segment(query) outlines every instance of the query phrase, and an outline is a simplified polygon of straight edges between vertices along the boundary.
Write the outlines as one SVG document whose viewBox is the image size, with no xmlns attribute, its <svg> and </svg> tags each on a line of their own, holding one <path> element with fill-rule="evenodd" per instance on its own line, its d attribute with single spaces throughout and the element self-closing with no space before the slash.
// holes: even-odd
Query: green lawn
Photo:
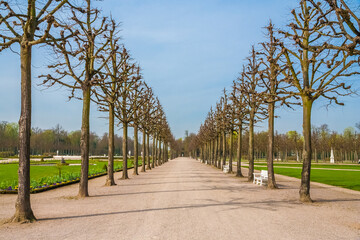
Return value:
<svg viewBox="0 0 360 240">
<path fill-rule="evenodd" d="M 345 171 L 339 170 L 317 169 L 311 169 L 311 181 L 322 183 L 330 185 L 337 186 L 354 190 L 360 191 L 360 171 Z M 302 168 L 277 168 L 275 164 L 274 169 L 275 173 L 283 175 L 292 177 L 301 178 L 301 174 Z M 331 168 L 344 169 L 342 168 L 355 169 L 353 168 L 347 168 L 350 166 L 342 165 L 328 165 L 327 168 Z M 266 167 L 255 166 L 255 169 L 260 170 L 266 170 Z M 314 165 L 311 167 L 319 167 Z M 291 166 L 294 164 L 287 164 Z M 259 166 L 260 164 L 255 163 Z M 281 165 L 286 165 L 285 163 Z M 353 166 L 356 167 L 358 166 Z"/>
<path fill-rule="evenodd" d="M 59 169 L 55 166 L 39 166 L 39 161 L 35 164 L 31 164 L 30 171 L 30 177 L 35 180 L 43 177 L 59 175 Z M 19 179 L 17 174 L 18 168 L 18 164 L 0 164 L 0 181 L 6 180 L 11 181 Z M 80 173 L 81 169 L 81 166 L 61 166 L 61 174 L 72 173 Z M 97 170 L 101 171 L 105 164 L 107 165 L 107 162 L 90 161 L 89 171 Z M 116 161 L 115 160 L 114 167 L 122 167 L 122 162 Z M 68 161 L 68 163 L 73 164 L 79 164 L 81 161 Z M 41 164 L 58 162 L 60 161 L 47 161 Z"/>
<path fill-rule="evenodd" d="M 344 164 L 320 164 L 312 163 L 312 168 L 323 168 L 342 169 L 353 169 L 360 170 L 360 164 L 356 165 Z M 293 167 L 302 167 L 302 164 L 296 163 L 295 164 L 289 163 L 291 164 L 283 163 L 274 163 L 274 167 L 280 166 Z M 256 162 L 253 164 L 258 165 L 265 166 L 268 164 L 264 163 L 260 163 Z"/>
<path fill-rule="evenodd" d="M 61 166 L 61 177 L 60 175 L 59 168 L 55 166 L 42 166 L 38 164 L 59 163 L 60 161 L 51 160 L 53 161 L 35 162 L 31 162 L 30 172 L 31 184 L 33 187 L 46 184 L 50 185 L 51 184 L 68 180 L 72 180 L 78 178 L 80 175 L 81 169 L 81 165 L 69 166 Z M 18 185 L 18 163 L 11 163 L 9 164 L 0 164 L 0 189 L 5 189 L 11 186 L 14 188 Z M 106 172 L 107 161 L 90 160 L 89 175 L 93 174 L 102 173 Z M 122 161 L 114 160 L 114 170 L 122 169 Z M 79 164 L 82 162 L 79 160 L 70 160 L 66 163 L 73 164 Z M 132 158 L 128 163 L 128 167 L 132 167 L 133 163 Z M 141 159 L 138 163 L 141 164 Z"/>
</svg>

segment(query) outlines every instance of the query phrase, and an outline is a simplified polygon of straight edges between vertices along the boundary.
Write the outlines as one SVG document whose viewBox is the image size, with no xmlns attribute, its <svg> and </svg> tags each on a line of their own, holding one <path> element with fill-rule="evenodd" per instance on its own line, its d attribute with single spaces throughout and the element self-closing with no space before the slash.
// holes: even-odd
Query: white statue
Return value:
<svg viewBox="0 0 360 240">
<path fill-rule="evenodd" d="M 334 153 L 332 147 L 331 149 L 331 154 L 330 159 L 330 163 L 335 163 L 334 157 Z"/>
</svg>

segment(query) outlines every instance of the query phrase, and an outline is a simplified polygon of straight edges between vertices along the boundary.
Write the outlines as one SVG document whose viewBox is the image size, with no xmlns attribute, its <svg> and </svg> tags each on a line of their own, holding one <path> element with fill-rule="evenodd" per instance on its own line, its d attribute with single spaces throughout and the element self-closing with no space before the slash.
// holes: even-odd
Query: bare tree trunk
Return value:
<svg viewBox="0 0 360 240">
<path fill-rule="evenodd" d="M 83 107 L 82 118 L 81 137 L 80 141 L 81 153 L 81 176 L 80 180 L 78 197 L 85 197 L 89 196 L 88 191 L 88 183 L 89 161 L 89 134 L 90 130 L 89 125 L 90 103 L 90 86 L 84 86 L 83 89 Z"/>
<path fill-rule="evenodd" d="M 133 175 L 138 175 L 138 126 L 136 125 L 134 125 L 134 168 Z"/>
<path fill-rule="evenodd" d="M 153 139 L 152 152 L 152 168 L 155 168 L 155 148 L 156 140 L 155 135 L 153 135 Z"/>
<path fill-rule="evenodd" d="M 249 126 L 249 145 L 248 154 L 249 168 L 248 177 L 248 181 L 251 182 L 253 181 L 254 165 L 254 116 L 253 113 L 251 117 L 250 115 Z"/>
<path fill-rule="evenodd" d="M 206 152 L 207 154 L 206 150 L 207 144 L 206 142 L 202 147 L 203 159 L 203 163 L 205 163 L 207 159 L 207 155 Z"/>
<path fill-rule="evenodd" d="M 127 156 L 128 149 L 127 145 L 128 135 L 128 124 L 129 123 L 125 122 L 123 124 L 123 158 L 123 172 L 121 180 L 122 179 L 127 179 L 130 177 L 128 177 Z"/>
<path fill-rule="evenodd" d="M 114 105 L 110 103 L 109 106 L 109 124 L 108 147 L 108 159 L 107 176 L 105 186 L 111 186 L 116 185 L 114 179 Z"/>
<path fill-rule="evenodd" d="M 161 145 L 162 141 L 161 143 L 161 138 L 159 138 L 159 145 L 158 158 L 158 162 L 160 167 L 162 165 L 162 161 L 161 157 L 162 153 L 161 149 Z"/>
<path fill-rule="evenodd" d="M 150 150 L 149 143 L 150 139 L 149 138 L 149 134 L 146 134 L 146 155 L 147 165 L 146 170 L 151 170 L 150 156 L 149 151 Z"/>
<path fill-rule="evenodd" d="M 208 163 L 210 166 L 211 164 L 211 141 L 209 141 L 208 143 L 207 141 L 206 148 L 206 152 Z"/>
<path fill-rule="evenodd" d="M 273 164 L 274 146 L 274 110 L 275 104 L 276 103 L 272 102 L 268 104 L 268 112 L 269 116 L 268 123 L 268 149 L 267 158 L 268 178 L 268 184 L 267 188 L 270 189 L 274 189 L 278 188 L 276 182 L 274 172 Z"/>
<path fill-rule="evenodd" d="M 210 153 L 211 165 L 214 165 L 214 140 L 210 140 Z"/>
<path fill-rule="evenodd" d="M 223 134 L 223 157 L 222 168 L 225 164 L 226 166 L 226 133 L 224 129 Z"/>
<path fill-rule="evenodd" d="M 213 139 L 211 141 L 211 152 L 210 150 L 211 158 L 211 164 L 213 167 L 214 163 L 214 149 L 215 143 Z"/>
<path fill-rule="evenodd" d="M 154 157 L 155 159 L 155 165 L 158 166 L 159 166 L 158 163 L 158 136 L 156 136 L 155 147 Z"/>
<path fill-rule="evenodd" d="M 237 171 L 236 176 L 239 177 L 243 177 L 243 175 L 241 170 L 241 166 L 242 150 L 242 124 L 240 123 L 239 127 L 238 138 L 237 155 Z"/>
<path fill-rule="evenodd" d="M 212 159 L 211 150 L 212 146 L 211 145 L 211 141 L 209 141 L 207 145 L 207 150 L 208 160 L 208 164 L 211 165 Z"/>
<path fill-rule="evenodd" d="M 19 123 L 19 158 L 18 181 L 18 194 L 15 206 L 15 214 L 7 222 L 30 222 L 37 221 L 33 213 L 30 202 L 30 143 L 31 121 L 31 46 L 21 46 L 20 52 L 21 64 L 21 113 Z"/>
<path fill-rule="evenodd" d="M 146 170 L 145 166 L 146 164 L 146 137 L 145 130 L 143 130 L 142 145 L 142 165 L 141 172 L 145 172 Z"/>
<path fill-rule="evenodd" d="M 163 156 L 164 164 L 166 162 L 167 158 L 167 153 L 166 144 L 164 140 L 163 147 Z"/>
<path fill-rule="evenodd" d="M 206 153 L 206 157 L 208 165 L 209 164 L 211 164 L 210 151 L 210 146 L 211 142 L 207 142 L 206 145 L 205 149 Z"/>
<path fill-rule="evenodd" d="M 219 132 L 218 137 L 218 164 L 217 166 L 220 170 L 221 166 L 221 155 L 222 157 L 221 152 L 221 135 Z"/>
<path fill-rule="evenodd" d="M 312 151 L 311 146 L 311 118 L 312 100 L 305 96 L 302 98 L 303 102 L 303 125 L 304 147 L 304 156 L 302 172 L 301 177 L 301 184 L 299 193 L 300 195 L 300 200 L 303 202 L 312 202 L 311 198 L 310 197 L 310 181 L 311 159 L 311 155 Z"/>
<path fill-rule="evenodd" d="M 233 158 L 233 130 L 231 130 L 230 135 L 230 144 L 229 151 L 230 149 L 229 154 L 229 173 L 233 173 L 233 171 L 232 167 L 233 161 L 232 162 Z"/>
<path fill-rule="evenodd" d="M 218 145 L 217 147 L 218 143 L 217 138 L 215 138 L 214 141 L 214 166 L 217 167 L 217 163 L 218 159 L 217 156 L 218 158 L 217 154 L 218 150 Z"/>
<path fill-rule="evenodd" d="M 166 155 L 167 161 L 171 160 L 171 148 L 169 148 L 169 144 L 171 143 L 167 142 L 166 146 L 166 150 L 167 154 Z"/>
</svg>

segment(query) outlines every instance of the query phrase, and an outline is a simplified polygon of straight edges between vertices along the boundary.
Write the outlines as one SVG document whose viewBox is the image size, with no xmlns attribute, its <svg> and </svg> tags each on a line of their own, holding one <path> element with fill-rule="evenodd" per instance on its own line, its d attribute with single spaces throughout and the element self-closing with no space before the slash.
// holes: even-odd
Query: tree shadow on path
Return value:
<svg viewBox="0 0 360 240">
<path fill-rule="evenodd" d="M 137 213 L 151 212 L 164 211 L 181 210 L 188 209 L 196 209 L 212 207 L 220 207 L 224 206 L 227 207 L 231 207 L 231 209 L 237 209 L 241 207 L 246 208 L 251 208 L 270 211 L 275 211 L 279 208 L 291 208 L 294 204 L 297 205 L 302 204 L 297 201 L 274 201 L 274 200 L 254 202 L 239 202 L 238 199 L 235 201 L 233 200 L 225 202 L 217 202 L 211 199 L 212 203 L 200 204 L 194 204 L 188 205 L 158 208 L 141 209 L 121 211 L 110 212 L 104 213 L 97 213 L 82 215 L 67 216 L 47 218 L 39 218 L 38 221 L 60 220 L 69 219 L 77 219 L 93 217 L 100 217 L 105 216 L 126 214 Z"/>
<path fill-rule="evenodd" d="M 128 195 L 146 194 L 166 193 L 186 192 L 201 191 L 206 191 L 217 190 L 219 189 L 205 188 L 203 189 L 194 189 L 176 190 L 167 190 L 157 191 L 139 192 L 135 192 L 127 193 L 129 192 L 123 193 L 103 194 L 102 194 L 91 196 L 90 197 L 90 198 L 101 197 L 117 196 Z"/>
</svg>

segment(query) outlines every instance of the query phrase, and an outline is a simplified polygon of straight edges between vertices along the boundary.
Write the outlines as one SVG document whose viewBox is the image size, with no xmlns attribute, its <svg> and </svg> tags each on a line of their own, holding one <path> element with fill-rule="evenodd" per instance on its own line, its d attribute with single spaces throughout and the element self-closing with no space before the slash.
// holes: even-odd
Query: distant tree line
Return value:
<svg viewBox="0 0 360 240">
<path fill-rule="evenodd" d="M 79 130 L 69 132 L 63 129 L 60 125 L 56 125 L 53 129 L 48 129 L 32 128 L 31 135 L 31 155 L 54 155 L 58 153 L 60 155 L 79 155 L 81 151 L 80 144 L 81 131 Z M 10 123 L 3 121 L 0 124 L 0 157 L 18 156 L 18 123 Z M 101 137 L 94 132 L 90 132 L 90 138 L 89 147 L 90 155 L 101 155 L 108 154 L 108 133 L 104 133 Z M 122 156 L 122 137 L 115 133 L 114 138 L 114 155 L 118 156 Z M 134 140 L 128 137 L 128 144 L 130 150 L 134 148 Z M 132 150 L 130 154 L 135 154 Z"/>
</svg>

